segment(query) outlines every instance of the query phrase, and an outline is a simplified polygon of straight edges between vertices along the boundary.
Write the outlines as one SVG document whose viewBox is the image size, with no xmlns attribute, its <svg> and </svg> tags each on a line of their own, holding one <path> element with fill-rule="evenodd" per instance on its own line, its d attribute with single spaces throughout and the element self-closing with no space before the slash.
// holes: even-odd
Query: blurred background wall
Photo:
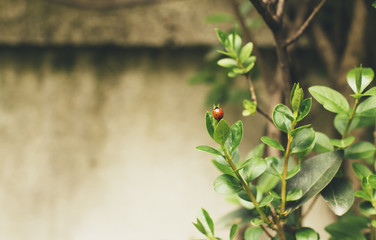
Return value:
<svg viewBox="0 0 376 240">
<path fill-rule="evenodd" d="M 214 12 L 230 12 L 227 0 L 153 1 L 120 1 L 1 0 L 0 5 L 0 213 L 0 238 L 10 240 L 90 240 L 109 239 L 144 240 L 148 239 L 165 240 L 188 239 L 199 236 L 192 224 L 202 206 L 216 219 L 236 207 L 229 204 L 212 189 L 212 182 L 219 173 L 211 164 L 209 155 L 193 149 L 198 145 L 213 145 L 206 133 L 203 119 L 205 111 L 211 109 L 203 104 L 209 87 L 205 85 L 189 86 L 186 81 L 205 63 L 206 54 L 217 42 L 213 27 L 202 20 Z M 245 122 L 245 131 L 249 133 L 240 148 L 242 154 L 259 143 L 259 137 L 264 134 L 264 120 L 258 116 L 241 118 L 241 109 L 228 107 L 225 111 L 226 118 L 231 124 L 240 118 Z M 272 47 L 269 32 L 260 30 L 256 37 L 266 51 Z M 320 216 L 311 216 L 310 221 L 324 227 L 331 216 Z"/>
</svg>

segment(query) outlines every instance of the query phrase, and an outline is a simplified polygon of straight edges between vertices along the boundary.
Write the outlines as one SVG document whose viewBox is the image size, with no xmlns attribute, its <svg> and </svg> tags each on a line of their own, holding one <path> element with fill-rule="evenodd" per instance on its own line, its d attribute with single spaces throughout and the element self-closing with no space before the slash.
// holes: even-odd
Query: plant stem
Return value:
<svg viewBox="0 0 376 240">
<path fill-rule="evenodd" d="M 355 115 L 355 112 L 359 102 L 359 99 L 356 99 L 355 102 L 353 110 L 350 116 L 346 126 L 345 129 L 344 134 L 343 132 L 342 140 L 345 139 L 348 133 L 348 131 Z"/>
<path fill-rule="evenodd" d="M 292 133 L 288 133 L 288 140 L 286 149 L 285 153 L 284 162 L 284 166 L 282 176 L 281 198 L 281 209 L 280 216 L 283 216 L 285 211 L 286 199 L 286 181 L 288 166 L 288 162 L 290 157 L 291 145 L 293 138 L 294 137 L 290 134 Z M 294 129 L 297 121 L 296 120 L 296 116 L 292 124 L 290 132 Z"/>
<path fill-rule="evenodd" d="M 256 209 L 260 215 L 263 220 L 269 225 L 272 223 L 270 220 L 260 208 L 255 196 L 253 194 L 249 186 L 242 176 L 240 174 L 232 160 L 231 156 L 228 153 L 223 144 L 222 147 L 221 145 L 222 149 L 223 150 L 227 161 L 230 165 L 237 177 L 241 183 L 244 189 L 250 198 Z"/>
</svg>

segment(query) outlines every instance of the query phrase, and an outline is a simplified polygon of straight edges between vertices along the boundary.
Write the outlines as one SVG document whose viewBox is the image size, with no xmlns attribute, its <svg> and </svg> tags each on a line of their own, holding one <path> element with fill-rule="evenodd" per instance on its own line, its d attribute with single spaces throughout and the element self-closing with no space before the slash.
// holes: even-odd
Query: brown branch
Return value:
<svg viewBox="0 0 376 240">
<path fill-rule="evenodd" d="M 284 7 L 285 3 L 285 0 L 279 0 L 277 5 L 276 16 L 278 20 L 280 20 L 283 14 Z"/>
<path fill-rule="evenodd" d="M 307 19 L 301 26 L 295 34 L 285 41 L 284 46 L 287 46 L 297 41 L 304 32 L 318 12 L 324 4 L 327 1 L 325 0 L 321 0 L 321 1 L 314 9 L 310 15 Z"/>
<path fill-rule="evenodd" d="M 278 28 L 279 24 L 273 16 L 273 14 L 269 11 L 268 10 L 267 5 L 261 0 L 249 0 L 263 19 L 267 25 L 272 31 L 276 31 Z"/>
</svg>

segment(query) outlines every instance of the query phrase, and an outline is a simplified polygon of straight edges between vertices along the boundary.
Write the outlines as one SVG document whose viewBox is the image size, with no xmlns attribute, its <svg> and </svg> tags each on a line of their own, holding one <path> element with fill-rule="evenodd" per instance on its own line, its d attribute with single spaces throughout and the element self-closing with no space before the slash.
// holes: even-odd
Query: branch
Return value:
<svg viewBox="0 0 376 240">
<path fill-rule="evenodd" d="M 304 32 L 311 22 L 312 20 L 324 4 L 327 1 L 325 0 L 321 0 L 321 1 L 314 9 L 310 15 L 307 19 L 301 26 L 297 32 L 291 37 L 285 41 L 284 46 L 286 47 L 291 44 L 297 41 Z"/>
<path fill-rule="evenodd" d="M 268 26 L 273 32 L 276 31 L 279 25 L 275 18 L 273 18 L 273 15 L 269 12 L 265 3 L 261 0 L 249 0 L 263 19 Z"/>
<path fill-rule="evenodd" d="M 279 0 L 278 3 L 276 12 L 276 16 L 278 20 L 280 20 L 283 14 L 283 12 L 285 0 Z"/>
</svg>

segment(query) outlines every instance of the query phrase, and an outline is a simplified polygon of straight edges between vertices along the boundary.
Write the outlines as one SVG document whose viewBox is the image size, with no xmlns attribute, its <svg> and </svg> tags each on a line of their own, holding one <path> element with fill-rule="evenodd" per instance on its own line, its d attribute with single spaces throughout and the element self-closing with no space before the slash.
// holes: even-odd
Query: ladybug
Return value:
<svg viewBox="0 0 376 240">
<path fill-rule="evenodd" d="M 223 118 L 224 114 L 222 108 L 216 107 L 214 108 L 212 114 L 213 112 L 213 117 L 218 121 L 219 121 Z"/>
</svg>

